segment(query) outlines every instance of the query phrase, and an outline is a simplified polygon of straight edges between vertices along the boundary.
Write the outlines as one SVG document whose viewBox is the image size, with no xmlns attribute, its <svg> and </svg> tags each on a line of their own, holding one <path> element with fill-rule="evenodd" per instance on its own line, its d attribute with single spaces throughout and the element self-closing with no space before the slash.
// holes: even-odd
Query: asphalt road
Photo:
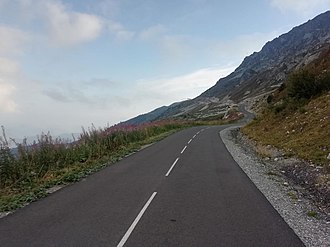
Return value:
<svg viewBox="0 0 330 247">
<path fill-rule="evenodd" d="M 0 220 L 0 246 L 154 246 L 288 246 L 304 246 L 299 239 L 234 161 L 219 137 L 219 131 L 225 127 L 196 127 L 181 131 L 97 173 L 78 183 L 67 187 Z"/>
</svg>

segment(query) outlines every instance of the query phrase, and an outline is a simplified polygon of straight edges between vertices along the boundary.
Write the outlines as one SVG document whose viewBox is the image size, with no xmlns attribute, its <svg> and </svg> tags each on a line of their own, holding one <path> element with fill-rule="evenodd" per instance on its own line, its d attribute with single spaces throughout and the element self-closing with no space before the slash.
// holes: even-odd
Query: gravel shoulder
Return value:
<svg viewBox="0 0 330 247">
<path fill-rule="evenodd" d="M 283 161 L 279 158 L 272 159 L 266 161 L 257 155 L 252 145 L 242 138 L 239 131 L 239 127 L 230 127 L 220 132 L 221 137 L 228 150 L 241 168 L 264 195 L 287 223 L 295 232 L 299 238 L 303 241 L 306 246 L 314 246 L 323 247 L 330 246 L 330 220 L 329 213 L 319 207 L 303 193 L 303 189 L 296 185 L 284 175 L 285 171 L 281 170 L 283 162 L 295 162 L 288 160 Z"/>
</svg>

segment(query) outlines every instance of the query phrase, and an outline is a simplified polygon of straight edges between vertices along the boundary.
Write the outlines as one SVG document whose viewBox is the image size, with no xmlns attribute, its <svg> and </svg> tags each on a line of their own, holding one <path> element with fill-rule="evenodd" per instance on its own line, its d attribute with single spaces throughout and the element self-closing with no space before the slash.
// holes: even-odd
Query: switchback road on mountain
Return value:
<svg viewBox="0 0 330 247">
<path fill-rule="evenodd" d="M 304 246 L 300 240 L 261 193 L 238 166 L 228 152 L 219 135 L 219 131 L 227 126 L 213 126 L 211 127 L 195 127 L 181 131 L 88 177 L 80 182 L 64 188 L 46 198 L 33 203 L 0 220 L 0 246 L 160 246 Z"/>
</svg>

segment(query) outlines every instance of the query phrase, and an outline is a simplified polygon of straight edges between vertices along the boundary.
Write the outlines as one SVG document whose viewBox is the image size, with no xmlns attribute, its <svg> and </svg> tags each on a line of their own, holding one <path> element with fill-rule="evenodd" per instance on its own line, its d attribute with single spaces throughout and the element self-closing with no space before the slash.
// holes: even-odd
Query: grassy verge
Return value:
<svg viewBox="0 0 330 247">
<path fill-rule="evenodd" d="M 72 143 L 66 143 L 61 140 L 53 140 L 49 134 L 40 136 L 38 142 L 31 146 L 23 143 L 18 145 L 16 154 L 13 154 L 8 147 L 8 143 L 4 133 L 0 147 L 0 212 L 11 211 L 21 207 L 48 194 L 48 189 L 57 186 L 62 186 L 76 182 L 89 175 L 121 159 L 130 154 L 139 150 L 145 145 L 158 141 L 184 128 L 192 126 L 188 123 L 178 122 L 162 122 L 136 127 L 129 126 L 123 127 L 113 127 L 109 129 L 101 130 L 97 130 L 93 128 L 83 132 L 80 139 Z"/>
</svg>

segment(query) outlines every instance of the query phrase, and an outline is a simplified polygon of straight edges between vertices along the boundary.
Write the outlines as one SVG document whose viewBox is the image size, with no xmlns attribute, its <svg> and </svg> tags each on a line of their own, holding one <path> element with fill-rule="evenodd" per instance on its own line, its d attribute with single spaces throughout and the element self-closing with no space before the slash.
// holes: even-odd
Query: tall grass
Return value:
<svg viewBox="0 0 330 247">
<path fill-rule="evenodd" d="M 15 152 L 9 148 L 9 145 L 4 128 L 2 126 L 2 136 L 0 139 L 0 190 L 20 191 L 25 190 L 27 186 L 32 187 L 60 174 L 65 178 L 65 173 L 74 169 L 82 170 L 96 163 L 109 159 L 122 151 L 135 146 L 151 138 L 166 132 L 183 128 L 188 124 L 181 122 L 168 122 L 159 122 L 137 126 L 119 125 L 104 129 L 98 129 L 93 126 L 87 129 L 83 129 L 79 139 L 70 143 L 59 138 L 54 138 L 48 133 L 42 133 L 32 145 L 28 145 L 25 139 L 22 143 L 18 144 Z"/>
<path fill-rule="evenodd" d="M 178 130 L 192 126 L 205 125 L 219 125 L 229 123 L 239 119 L 240 115 L 236 114 L 234 119 L 220 120 L 201 120 L 197 121 L 175 120 L 166 120 L 149 123 L 136 126 L 119 124 L 111 127 L 102 129 L 92 126 L 87 129 L 83 128 L 80 137 L 71 142 L 58 138 L 54 138 L 48 133 L 42 133 L 32 145 L 27 143 L 26 139 L 21 143 L 17 143 L 15 149 L 11 149 L 3 125 L 2 128 L 2 137 L 0 134 L 0 212 L 16 209 L 27 203 L 35 200 L 47 194 L 47 189 L 55 185 L 59 185 L 77 181 L 86 176 L 122 158 L 129 153 L 136 151 L 144 145 L 161 139 L 170 134 Z"/>
</svg>

